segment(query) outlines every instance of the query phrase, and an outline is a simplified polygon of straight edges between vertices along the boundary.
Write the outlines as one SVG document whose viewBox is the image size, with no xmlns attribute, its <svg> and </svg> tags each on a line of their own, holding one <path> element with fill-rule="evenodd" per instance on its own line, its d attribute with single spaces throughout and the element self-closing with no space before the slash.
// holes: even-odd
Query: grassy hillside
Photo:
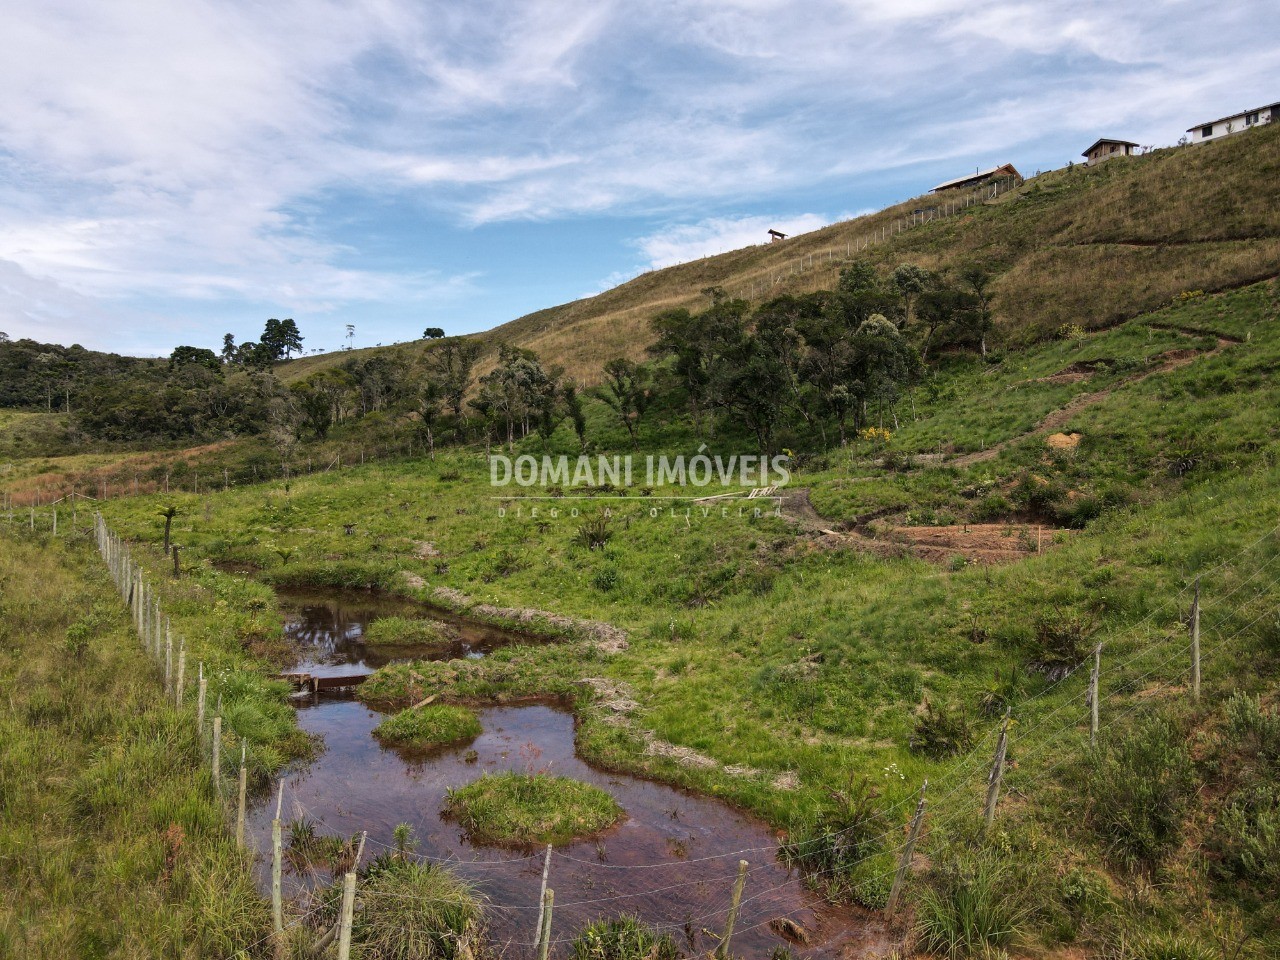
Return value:
<svg viewBox="0 0 1280 960">
<path fill-rule="evenodd" d="M 1012 910 L 1011 935 L 986 941 L 1022 953 L 1074 944 L 1095 955 L 1125 940 L 1131 957 L 1214 957 L 1224 937 L 1252 958 L 1280 950 L 1274 823 L 1280 804 L 1278 517 L 1280 290 L 1272 282 L 1183 302 L 1096 333 L 1034 346 L 990 365 L 954 360 L 889 441 L 866 442 L 801 467 L 777 515 L 656 498 L 665 491 L 567 488 L 561 500 L 521 502 L 515 490 L 494 492 L 478 452 L 377 466 L 199 497 L 143 498 L 108 505 L 112 522 L 135 538 L 155 540 L 159 502 L 178 505 L 177 535 L 192 563 L 241 563 L 269 582 L 384 587 L 436 603 L 536 609 L 623 626 L 630 643 L 614 654 L 572 629 L 556 645 L 507 648 L 482 661 L 388 667 L 361 689 L 363 697 L 394 708 L 433 694 L 456 701 L 550 692 L 575 699 L 581 751 L 592 760 L 720 794 L 806 836 L 823 836 L 832 791 L 868 782 L 883 832 L 897 832 L 919 782 L 928 777 L 935 798 L 924 869 L 912 892 L 921 942 L 937 944 L 961 909 Z M 882 904 L 892 848 L 868 835 L 861 856 L 824 865 L 858 901 Z M 999 716 L 1008 706 L 1017 720 L 996 833 L 979 844 L 977 823 Z M 1204 596 L 1204 697 L 1191 700 L 1185 615 L 1196 579 Z M 1104 643 L 1100 747 L 1088 750 L 1087 651 Z M 652 424 L 644 443 L 682 450 L 676 422 Z M 606 512 L 604 546 L 592 550 L 583 527 Z M 525 452 L 570 449 L 570 437 L 526 441 Z M 967 541 L 968 524 L 984 524 L 985 542 Z M 1066 448 L 1046 443 L 1050 433 L 1075 437 Z M 981 949 L 971 935 L 956 955 Z"/>
<path fill-rule="evenodd" d="M 1210 144 L 1167 149 L 1090 168 L 1081 166 L 1040 174 L 1015 191 L 951 217 L 916 226 L 867 248 L 864 255 L 885 266 L 909 261 L 931 269 L 953 268 L 972 259 L 987 262 L 1000 271 L 994 306 L 998 323 L 1011 342 L 1030 342 L 1070 323 L 1093 329 L 1152 310 L 1185 290 L 1217 291 L 1245 285 L 1276 274 L 1280 260 L 1280 211 L 1275 187 L 1280 170 L 1280 129 L 1274 125 Z M 754 298 L 832 288 L 842 261 L 882 230 L 919 210 L 929 211 L 954 198 L 926 195 L 879 212 L 776 243 L 748 248 L 649 273 L 594 297 L 538 311 L 478 335 L 487 344 L 509 343 L 532 349 L 585 383 L 597 382 L 602 364 L 617 355 L 639 359 L 650 340 L 649 321 L 661 309 L 705 306 L 704 288 L 718 284 L 735 296 Z M 283 368 L 282 377 L 293 380 L 342 360 L 343 353 L 297 359 Z M 421 351 L 422 344 L 363 350 Z"/>
</svg>

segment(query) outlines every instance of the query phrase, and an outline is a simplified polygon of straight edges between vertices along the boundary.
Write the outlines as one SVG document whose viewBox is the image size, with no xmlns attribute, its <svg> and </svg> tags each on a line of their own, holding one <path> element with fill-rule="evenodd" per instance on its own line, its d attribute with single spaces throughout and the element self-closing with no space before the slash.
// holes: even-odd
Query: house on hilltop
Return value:
<svg viewBox="0 0 1280 960">
<path fill-rule="evenodd" d="M 994 181 L 1009 179 L 1021 182 L 1023 178 L 1012 164 L 1004 164 L 985 171 L 976 172 L 972 175 L 968 175 L 944 182 L 934 187 L 931 192 L 935 193 L 944 191 L 970 188 Z"/>
<path fill-rule="evenodd" d="M 1269 105 L 1245 111 L 1192 127 L 1187 130 L 1192 144 L 1214 140 L 1280 119 L 1280 103 L 1274 103 Z"/>
<path fill-rule="evenodd" d="M 1086 163 L 1091 166 L 1116 157 L 1133 155 L 1138 148 L 1138 144 L 1127 141 L 1104 138 L 1097 141 L 1082 154 L 1086 159 Z"/>
</svg>

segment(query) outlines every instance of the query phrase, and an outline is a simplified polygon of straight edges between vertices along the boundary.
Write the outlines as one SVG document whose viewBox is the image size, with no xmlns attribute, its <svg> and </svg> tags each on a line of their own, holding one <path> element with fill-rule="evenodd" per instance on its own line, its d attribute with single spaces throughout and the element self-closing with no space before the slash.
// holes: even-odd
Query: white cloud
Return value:
<svg viewBox="0 0 1280 960">
<path fill-rule="evenodd" d="M 656 269 L 769 241 L 768 230 L 774 229 L 791 236 L 812 231 L 833 222 L 828 218 L 817 214 L 807 213 L 783 217 L 749 216 L 733 218 L 712 218 L 693 224 L 672 226 L 639 239 L 634 243 L 643 256 L 647 268 Z"/>
<path fill-rule="evenodd" d="M 762 226 L 714 213 L 788 195 L 792 209 L 859 203 L 840 190 L 876 171 L 1015 160 L 1030 147 L 1100 133 L 1170 144 L 1192 122 L 1272 97 L 1280 50 L 1247 24 L 1272 21 L 1269 3 L 1245 0 L 1221 7 L 1114 0 L 816 0 L 801 9 L 787 0 L 626 4 L 610 0 L 450 3 L 439 0 L 189 0 L 180 4 L 47 0 L 7 10 L 5 55 L 0 60 L 0 256 L 31 280 L 106 316 L 127 317 L 131 301 L 171 299 L 182 317 L 181 303 L 296 303 L 336 312 L 355 302 L 398 305 L 472 290 L 475 270 L 390 267 L 350 246 L 342 229 L 364 197 L 424 212 L 448 231 L 519 220 L 634 215 L 696 223 L 641 242 L 646 266 L 739 245 Z M 11 277 L 6 309 L 25 316 L 34 292 Z"/>
</svg>

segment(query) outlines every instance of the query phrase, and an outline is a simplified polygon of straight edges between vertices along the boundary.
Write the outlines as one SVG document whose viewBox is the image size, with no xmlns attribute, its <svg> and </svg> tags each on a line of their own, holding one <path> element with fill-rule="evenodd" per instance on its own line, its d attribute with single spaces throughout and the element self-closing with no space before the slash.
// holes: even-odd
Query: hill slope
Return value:
<svg viewBox="0 0 1280 960">
<path fill-rule="evenodd" d="M 487 344 L 508 343 L 531 349 L 585 383 L 596 382 L 604 362 L 619 355 L 639 359 L 650 340 L 649 319 L 664 309 L 705 305 L 701 291 L 713 285 L 750 300 L 832 287 L 843 261 L 869 243 L 861 254 L 883 266 L 912 262 L 937 271 L 978 259 L 999 270 L 994 305 L 998 325 L 1013 342 L 1032 341 L 1067 323 L 1093 329 L 1152 310 L 1185 290 L 1222 291 L 1276 275 L 1280 256 L 1280 124 L 1212 143 L 1167 149 L 1090 168 L 1078 166 L 1039 175 L 1009 193 L 933 221 L 955 197 L 927 195 L 779 243 L 751 247 L 648 273 L 597 296 L 537 311 L 476 336 Z M 341 361 L 347 353 L 303 358 L 284 367 L 280 374 L 290 381 Z M 912 217 L 927 221 L 877 240 Z"/>
</svg>

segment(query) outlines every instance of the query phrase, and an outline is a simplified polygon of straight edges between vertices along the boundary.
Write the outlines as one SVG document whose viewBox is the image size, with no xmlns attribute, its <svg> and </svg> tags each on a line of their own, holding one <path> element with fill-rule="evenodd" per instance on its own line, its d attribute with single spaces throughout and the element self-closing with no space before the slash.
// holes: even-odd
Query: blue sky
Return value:
<svg viewBox="0 0 1280 960">
<path fill-rule="evenodd" d="M 296 318 L 309 348 L 338 348 L 350 322 L 359 346 L 413 339 L 428 325 L 459 333 L 485 329 L 533 310 L 598 292 L 645 269 L 761 241 L 769 225 L 794 233 L 913 195 L 976 166 L 1013 162 L 1026 174 L 1063 165 L 1101 135 L 1169 146 L 1192 124 L 1280 99 L 1280 51 L 1272 2 L 899 0 L 683 2 L 453 2 L 282 0 L 271 2 L 0 1 L 0 329 L 11 335 L 154 356 L 186 343 L 217 348 L 224 332 L 253 340 L 267 317 Z"/>
</svg>

